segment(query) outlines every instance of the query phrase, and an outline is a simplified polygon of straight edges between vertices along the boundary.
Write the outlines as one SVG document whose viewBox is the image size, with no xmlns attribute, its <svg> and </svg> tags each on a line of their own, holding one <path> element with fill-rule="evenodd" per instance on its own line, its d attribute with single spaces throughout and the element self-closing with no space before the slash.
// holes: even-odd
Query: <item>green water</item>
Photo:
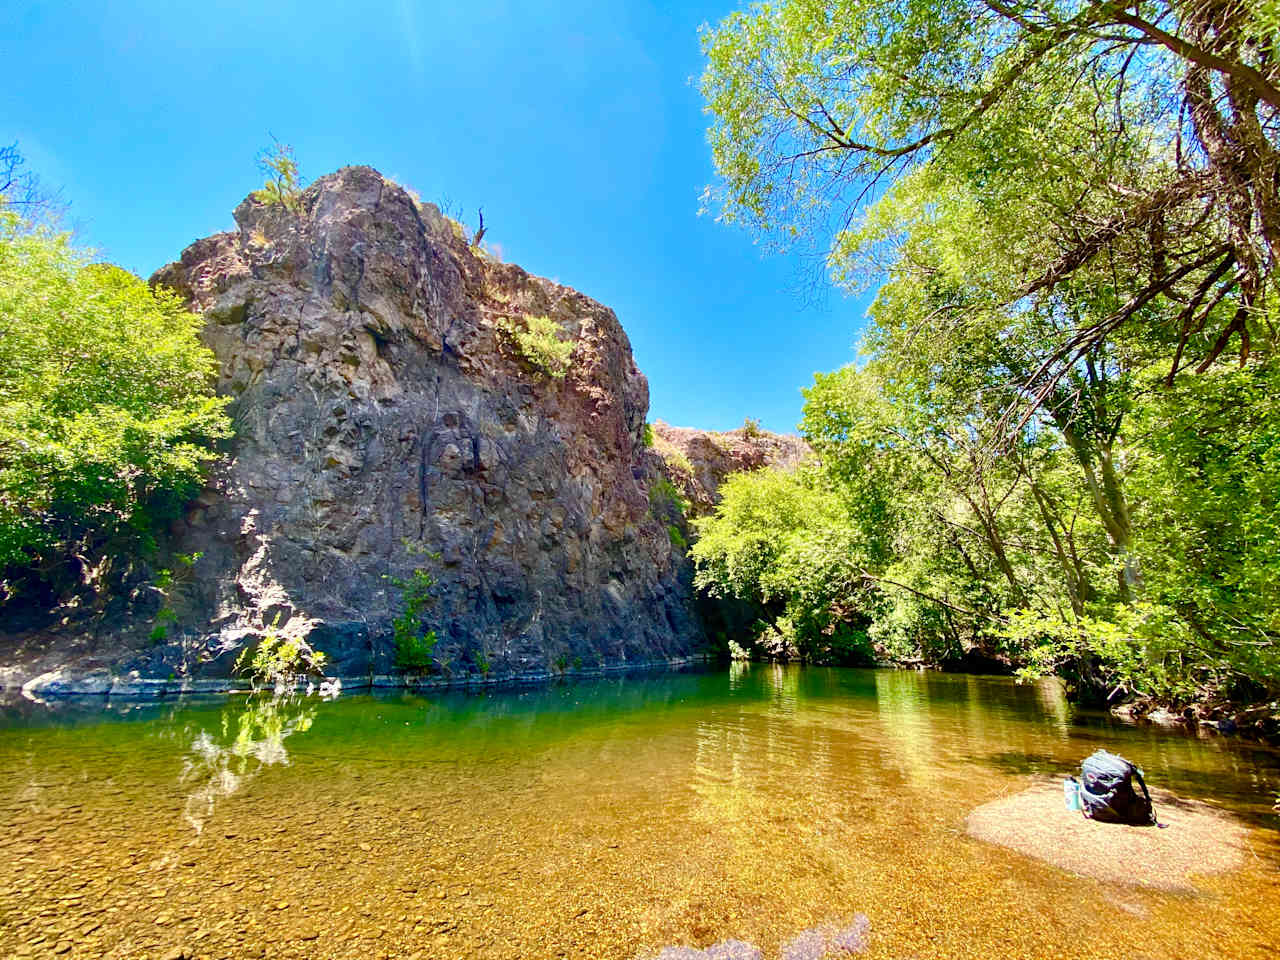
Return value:
<svg viewBox="0 0 1280 960">
<path fill-rule="evenodd" d="M 742 941 L 775 958 L 807 930 L 868 917 L 871 957 L 1273 957 L 1280 954 L 1279 824 L 1269 808 L 1280 787 L 1280 754 L 1243 742 L 1128 726 L 1072 711 L 1053 687 L 936 673 L 753 667 L 711 673 L 653 675 L 494 693 L 113 706 L 9 704 L 0 718 L 0 956 L 417 957 L 655 957 L 665 948 Z M 978 805 L 1022 790 L 1038 776 L 1062 776 L 1098 746 L 1120 752 L 1145 768 L 1150 783 L 1188 798 L 1209 800 L 1248 824 L 1248 850 L 1238 870 L 1192 879 L 1195 893 L 1171 893 L 1086 879 L 965 835 L 964 818 Z"/>
</svg>

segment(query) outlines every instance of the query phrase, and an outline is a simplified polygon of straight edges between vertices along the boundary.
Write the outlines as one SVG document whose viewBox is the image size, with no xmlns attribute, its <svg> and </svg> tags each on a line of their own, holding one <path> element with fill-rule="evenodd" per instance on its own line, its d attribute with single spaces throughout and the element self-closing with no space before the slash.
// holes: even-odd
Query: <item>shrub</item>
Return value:
<svg viewBox="0 0 1280 960">
<path fill-rule="evenodd" d="M 650 511 L 656 517 L 665 518 L 678 523 L 683 520 L 689 509 L 690 504 L 682 495 L 678 488 L 668 480 L 660 477 L 649 486 Z"/>
<path fill-rule="evenodd" d="M 164 598 L 164 605 L 157 613 L 151 639 L 158 644 L 167 638 L 167 624 L 177 622 L 181 616 L 190 612 L 190 593 L 195 581 L 193 566 L 203 555 L 200 551 L 189 554 L 174 554 L 175 567 L 169 568 L 158 568 L 153 579 L 154 585 Z"/>
<path fill-rule="evenodd" d="M 434 599 L 430 592 L 435 580 L 425 570 L 417 569 L 408 579 L 398 578 L 389 578 L 391 583 L 403 591 L 404 611 L 392 621 L 395 650 L 395 667 L 404 673 L 419 674 L 431 671 L 433 664 L 433 651 L 438 639 L 434 630 L 423 630 L 422 613 Z"/>
<path fill-rule="evenodd" d="M 575 346 L 573 342 L 561 339 L 561 329 L 555 321 L 546 316 L 525 315 L 522 327 L 510 319 L 504 326 L 505 332 L 512 338 L 521 356 L 539 370 L 553 379 L 563 379 L 571 366 L 571 357 Z"/>
<path fill-rule="evenodd" d="M 761 434 L 760 420 L 747 417 L 744 420 L 741 430 L 744 438 L 758 438 Z"/>
<path fill-rule="evenodd" d="M 302 187 L 297 164 L 292 146 L 275 141 L 273 147 L 263 150 L 259 157 L 258 166 L 267 176 L 264 186 L 253 193 L 254 198 L 265 204 L 282 206 L 294 213 L 299 210 Z"/>
<path fill-rule="evenodd" d="M 688 456 L 672 443 L 656 433 L 653 437 L 653 448 L 663 459 L 670 469 L 691 478 L 694 474 L 694 468 Z"/>
<path fill-rule="evenodd" d="M 309 674 L 321 675 L 328 659 L 325 653 L 315 650 L 303 639 L 282 637 L 278 634 L 278 618 L 269 628 L 251 655 L 247 646 L 235 663 L 235 671 L 249 677 L 255 688 L 259 686 L 271 686 L 278 689 L 295 685 L 299 679 Z"/>
<path fill-rule="evenodd" d="M 669 524 L 668 529 L 669 539 L 674 547 L 681 551 L 685 551 L 688 547 L 688 543 L 679 526 L 675 524 Z"/>
<path fill-rule="evenodd" d="M 654 434 L 651 424 L 645 423 L 643 427 L 642 436 L 642 443 L 645 448 L 652 448 L 654 445 Z"/>
<path fill-rule="evenodd" d="M 433 630 L 422 633 L 406 631 L 397 633 L 395 640 L 395 666 L 400 671 L 409 674 L 421 674 L 430 672 L 434 664 L 433 652 L 438 637 Z"/>
</svg>

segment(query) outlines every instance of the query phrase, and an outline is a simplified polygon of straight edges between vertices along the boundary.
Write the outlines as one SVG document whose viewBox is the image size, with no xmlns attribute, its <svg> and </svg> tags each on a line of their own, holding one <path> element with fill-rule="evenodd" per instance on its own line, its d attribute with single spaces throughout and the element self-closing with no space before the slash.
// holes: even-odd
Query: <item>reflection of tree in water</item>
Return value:
<svg viewBox="0 0 1280 960">
<path fill-rule="evenodd" d="M 241 710 L 229 709 L 222 711 L 220 732 L 216 736 L 203 728 L 193 739 L 180 779 L 182 785 L 198 784 L 185 803 L 184 818 L 199 835 L 211 817 L 218 801 L 235 793 L 256 776 L 264 767 L 289 764 L 289 757 L 283 741 L 294 734 L 307 731 L 315 719 L 316 705 L 303 697 L 286 695 L 260 699 L 251 696 Z"/>
</svg>

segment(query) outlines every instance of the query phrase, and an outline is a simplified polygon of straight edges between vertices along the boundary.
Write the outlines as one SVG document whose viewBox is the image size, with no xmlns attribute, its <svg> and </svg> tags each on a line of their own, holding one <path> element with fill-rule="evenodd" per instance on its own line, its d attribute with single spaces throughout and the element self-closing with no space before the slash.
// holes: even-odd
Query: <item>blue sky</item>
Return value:
<svg viewBox="0 0 1280 960">
<path fill-rule="evenodd" d="M 550 2 L 203 2 L 7 2 L 0 9 L 0 52 L 10 79 L 0 90 L 0 142 L 15 141 L 46 184 L 62 186 L 82 238 L 112 260 L 146 276 L 197 238 L 231 227 L 231 210 L 261 179 L 254 158 L 273 135 L 294 146 L 304 175 L 313 178 L 346 164 L 367 163 L 433 201 L 449 198 L 472 221 L 479 205 L 503 258 L 589 294 L 617 311 L 651 387 L 650 419 L 713 429 L 735 428 L 749 415 L 773 430 L 793 430 L 811 374 L 851 361 L 867 303 L 833 293 L 817 308 L 798 292 L 804 270 L 796 259 L 763 254 L 746 232 L 698 214 L 700 192 L 713 178 L 696 78 L 702 70 L 697 27 L 732 12 L 734 1 L 649 4 L 606 0 Z"/>
</svg>

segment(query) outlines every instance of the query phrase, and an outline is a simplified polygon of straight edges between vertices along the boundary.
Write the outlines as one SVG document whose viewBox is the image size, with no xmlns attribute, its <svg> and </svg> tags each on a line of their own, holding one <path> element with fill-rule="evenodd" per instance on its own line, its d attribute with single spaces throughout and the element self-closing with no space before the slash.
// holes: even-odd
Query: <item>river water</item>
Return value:
<svg viewBox="0 0 1280 960">
<path fill-rule="evenodd" d="M 719 943 L 722 955 L 818 959 L 816 930 L 850 930 L 844 944 L 874 958 L 1029 957 L 1273 958 L 1280 955 L 1280 821 L 1269 809 L 1280 784 L 1280 754 L 1248 743 L 1124 725 L 1070 709 L 1054 686 L 933 673 L 754 666 L 720 672 L 650 675 L 491 693 L 142 705 L 10 705 L 0 716 L 0 957 L 510 957 L 684 958 Z M 1249 823 L 1249 854 L 1237 872 L 1193 879 L 1196 893 L 1166 893 L 1081 878 L 965 835 L 964 818 L 975 806 L 1025 788 L 1036 776 L 1063 776 L 1099 746 L 1122 753 L 1145 769 L 1151 784 L 1214 803 Z"/>
</svg>

